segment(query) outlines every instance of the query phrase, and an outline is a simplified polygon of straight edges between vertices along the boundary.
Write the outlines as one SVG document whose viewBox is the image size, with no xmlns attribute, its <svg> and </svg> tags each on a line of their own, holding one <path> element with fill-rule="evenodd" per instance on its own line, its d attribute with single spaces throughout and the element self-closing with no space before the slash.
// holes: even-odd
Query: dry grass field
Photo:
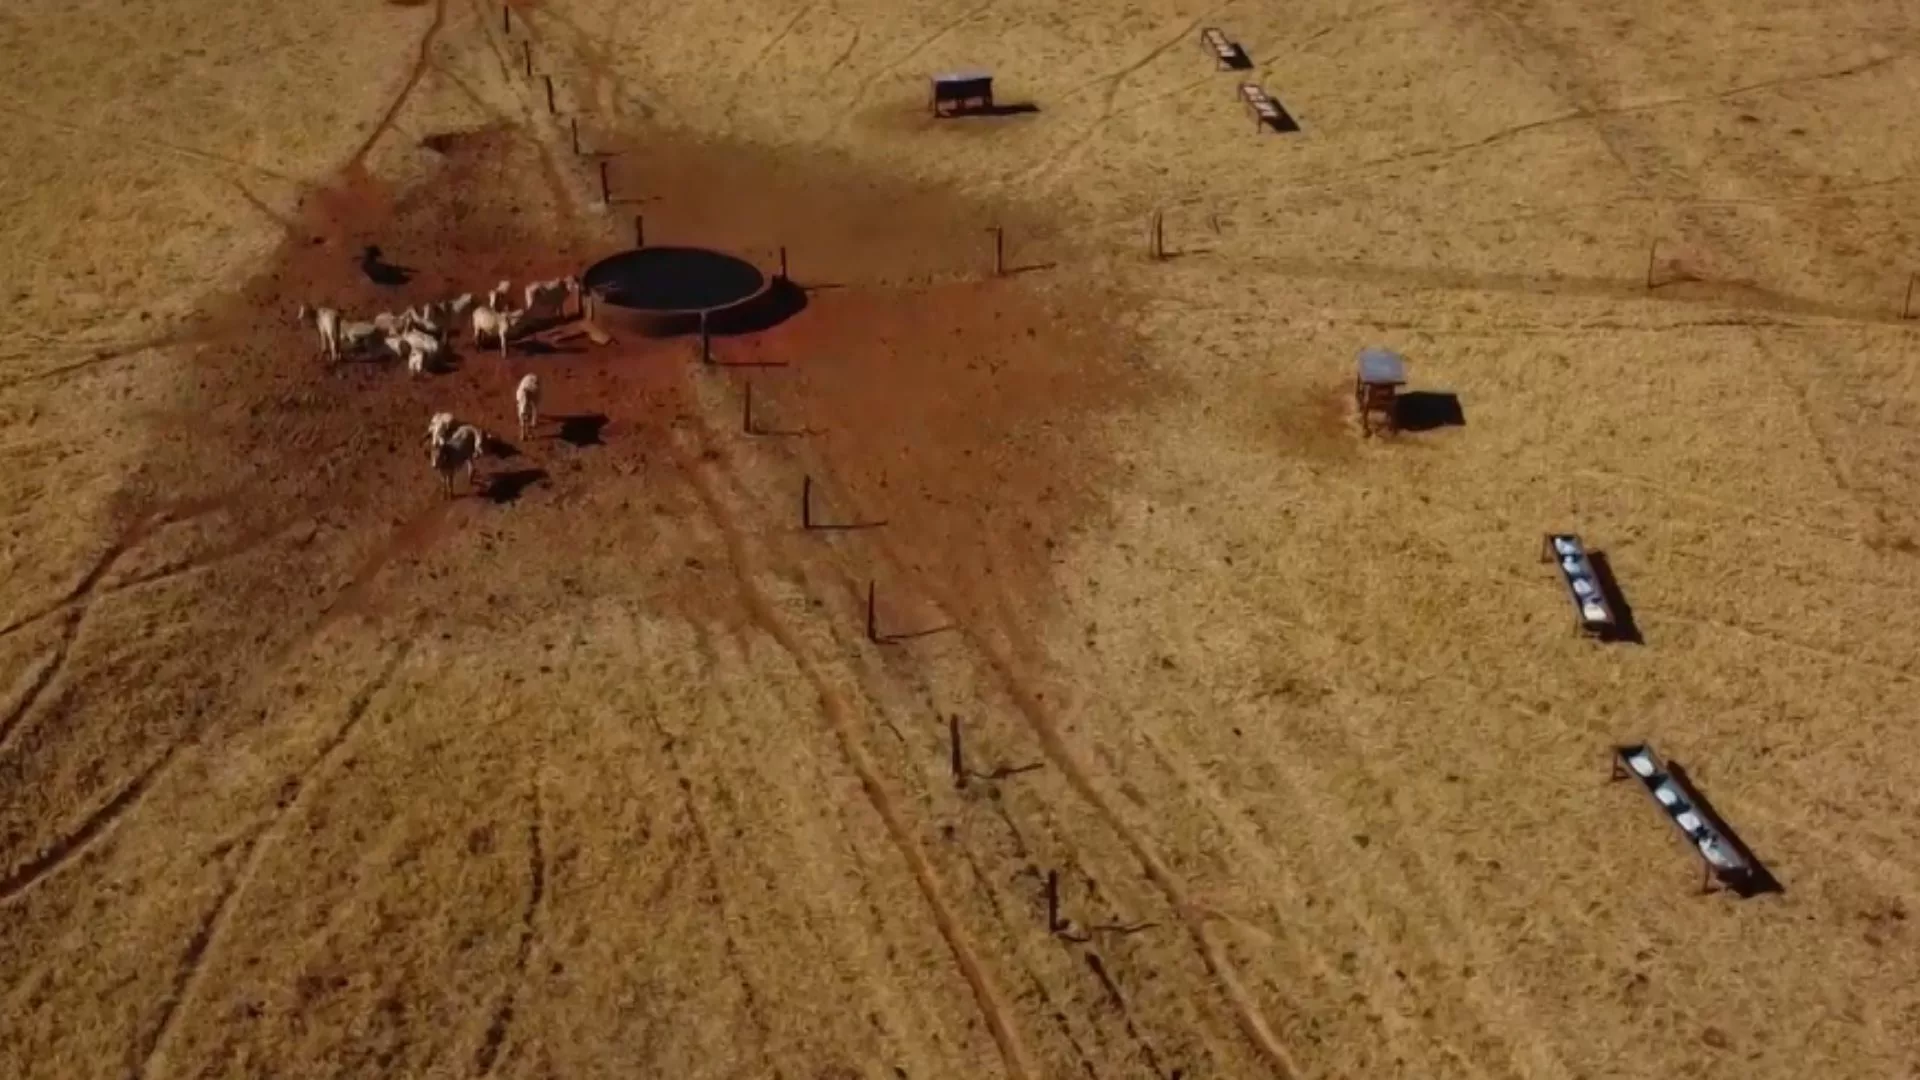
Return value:
<svg viewBox="0 0 1920 1080">
<path fill-rule="evenodd" d="M 1902 307 L 1914 250 L 1920 29 L 1894 1 L 1312 3 L 519 0 L 510 25 L 486 2 L 13 1 L 0 17 L 0 440 L 0 1078 L 374 1077 L 1199 1078 L 1920 1077 L 1920 669 L 1920 385 Z M 305 300 L 363 312 L 572 271 L 629 243 L 639 213 L 650 241 L 789 255 L 807 307 L 767 332 L 715 340 L 724 369 L 699 366 L 686 340 L 523 345 L 504 359 L 457 339 L 455 370 L 412 381 L 393 363 L 326 364 L 292 313 Z M 1610 745 L 1644 738 L 1684 765 L 1785 887 L 1775 896 L 1698 896 L 1698 866 L 1643 794 L 1606 782 Z M 1350 414 L 1353 354 L 1371 343 L 1407 353 L 1413 389 L 1458 395 L 1465 423 L 1362 441 Z M 1582 642 L 1539 540 L 1573 530 L 1610 557 L 1644 642 Z M 445 407 L 503 437 L 473 493 L 444 501 L 421 450 L 426 416 Z M 927 73 L 976 64 L 1035 111 L 935 123 L 923 113 Z M 1265 84 L 1302 130 L 1257 135 L 1233 92 L 1243 77 Z M 518 440 L 511 386 L 527 370 L 546 383 L 546 423 Z M 1216 71 L 1197 34 L 1215 24 L 1246 46 L 1255 71 Z M 417 273 L 401 290 L 370 283 L 355 258 L 370 243 Z M 872 528 L 802 530 L 797 504 L 810 475 L 822 520 Z M 987 276 L 992 225 L 1004 227 L 1012 275 Z M 970 780 L 950 776 L 950 726 L 959 726 Z M 1155 210 L 1173 257 L 1145 257 Z"/>
</svg>

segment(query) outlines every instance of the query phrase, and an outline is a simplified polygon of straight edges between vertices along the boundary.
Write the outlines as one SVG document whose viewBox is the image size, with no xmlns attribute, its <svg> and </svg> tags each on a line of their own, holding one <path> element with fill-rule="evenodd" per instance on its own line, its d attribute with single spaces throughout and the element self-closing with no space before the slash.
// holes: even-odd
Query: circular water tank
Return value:
<svg viewBox="0 0 1920 1080">
<path fill-rule="evenodd" d="M 650 246 L 620 252 L 591 265 L 582 276 L 583 290 L 594 297 L 594 317 L 608 327 L 628 330 L 647 336 L 669 336 L 697 331 L 703 319 L 715 323 L 765 299 L 772 284 L 767 274 L 745 259 L 714 249 L 679 246 Z"/>
</svg>

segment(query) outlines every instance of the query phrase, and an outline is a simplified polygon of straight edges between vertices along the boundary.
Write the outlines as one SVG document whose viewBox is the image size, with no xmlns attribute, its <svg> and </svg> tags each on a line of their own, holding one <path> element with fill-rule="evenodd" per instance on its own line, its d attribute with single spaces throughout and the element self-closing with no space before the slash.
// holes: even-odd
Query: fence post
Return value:
<svg viewBox="0 0 1920 1080">
<path fill-rule="evenodd" d="M 753 384 L 751 378 L 745 381 L 744 394 L 742 428 L 743 432 L 747 434 L 754 434 L 753 416 Z"/>
<path fill-rule="evenodd" d="M 533 61 L 531 53 L 531 46 L 530 41 L 523 40 L 523 46 L 524 68 L 526 76 L 530 79 L 533 75 Z"/>
<path fill-rule="evenodd" d="M 544 77 L 547 100 L 550 114 L 557 114 L 557 109 L 553 77 L 549 74 Z"/>
<path fill-rule="evenodd" d="M 569 117 L 571 145 L 572 151 L 576 156 L 580 154 L 580 144 L 577 117 Z"/>
<path fill-rule="evenodd" d="M 503 3 L 502 10 L 502 23 L 503 33 L 511 33 L 511 8 Z"/>
<path fill-rule="evenodd" d="M 1649 291 L 1654 287 L 1655 257 L 1657 249 L 1657 236 L 1650 244 L 1646 271 L 1645 286 Z"/>
<path fill-rule="evenodd" d="M 957 789 L 965 790 L 967 782 L 967 774 L 965 769 L 960 727 L 960 719 L 957 713 L 949 717 L 950 737 L 950 767 Z"/>
<path fill-rule="evenodd" d="M 1049 933 L 1057 933 L 1060 928 L 1060 924 L 1058 916 L 1058 870 L 1049 870 L 1047 875 L 1046 888 L 1047 927 Z"/>
<path fill-rule="evenodd" d="M 641 213 L 634 216 L 634 242 L 637 249 L 645 246 L 644 222 L 644 217 Z"/>
<path fill-rule="evenodd" d="M 1909 281 L 1901 313 L 1902 319 L 1912 318 L 1911 304 L 1915 289 L 1916 279 L 1920 279 L 1920 274 L 1910 274 Z"/>
<path fill-rule="evenodd" d="M 812 529 L 811 504 L 811 495 L 812 481 L 810 475 L 803 475 L 803 492 L 801 513 L 803 528 Z"/>
<path fill-rule="evenodd" d="M 875 584 L 870 578 L 866 601 L 866 630 L 869 641 L 878 644 L 880 640 L 877 628 L 875 589 Z"/>
<path fill-rule="evenodd" d="M 608 171 L 609 163 L 604 158 L 599 164 L 601 190 L 603 203 L 609 206 L 611 205 L 610 186 Z"/>
</svg>

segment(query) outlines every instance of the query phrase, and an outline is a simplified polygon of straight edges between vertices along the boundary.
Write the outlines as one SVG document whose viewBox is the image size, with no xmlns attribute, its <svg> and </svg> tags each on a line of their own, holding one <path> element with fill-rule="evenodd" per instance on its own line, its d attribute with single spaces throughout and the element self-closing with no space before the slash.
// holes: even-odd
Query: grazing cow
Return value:
<svg viewBox="0 0 1920 1080">
<path fill-rule="evenodd" d="M 447 316 L 456 319 L 463 316 L 474 307 L 477 298 L 471 293 L 465 293 L 448 301 L 444 301 L 441 306 Z"/>
<path fill-rule="evenodd" d="M 408 320 L 406 314 L 397 315 L 386 312 L 382 312 L 375 315 L 371 321 L 382 335 L 395 335 L 406 329 Z"/>
<path fill-rule="evenodd" d="M 496 339 L 502 360 L 506 357 L 508 338 L 524 316 L 524 311 L 510 311 L 498 310 L 490 306 L 477 306 L 472 311 L 473 340 L 476 347 L 489 335 Z"/>
<path fill-rule="evenodd" d="M 383 337 L 377 326 L 369 322 L 344 322 L 339 325 L 339 340 L 343 352 L 357 353 L 371 346 Z"/>
<path fill-rule="evenodd" d="M 516 388 L 515 396 L 521 439 L 527 440 L 538 423 L 541 388 L 537 375 L 529 373 L 520 380 Z"/>
<path fill-rule="evenodd" d="M 311 307 L 301 303 L 297 317 L 303 323 L 313 323 L 321 339 L 323 356 L 330 361 L 338 362 L 340 355 L 340 339 L 341 315 L 337 310 L 323 307 Z"/>
<path fill-rule="evenodd" d="M 433 467 L 440 477 L 446 497 L 453 498 L 453 475 L 464 468 L 468 485 L 472 486 L 475 462 L 483 451 L 484 437 L 477 427 L 465 423 L 458 427 L 442 442 L 433 447 Z"/>
</svg>

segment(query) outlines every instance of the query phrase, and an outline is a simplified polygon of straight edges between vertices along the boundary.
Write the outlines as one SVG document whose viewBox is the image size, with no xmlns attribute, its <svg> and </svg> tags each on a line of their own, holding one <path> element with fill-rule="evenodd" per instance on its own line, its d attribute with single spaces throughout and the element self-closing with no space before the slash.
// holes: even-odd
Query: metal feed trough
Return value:
<svg viewBox="0 0 1920 1080">
<path fill-rule="evenodd" d="M 1684 777 L 1666 769 L 1649 744 L 1615 745 L 1611 780 L 1634 777 L 1666 814 L 1704 864 L 1702 891 L 1711 891 L 1711 883 L 1716 880 L 1745 894 L 1763 875 L 1758 866 L 1729 835 L 1729 830 L 1704 807 L 1704 800 Z"/>
<path fill-rule="evenodd" d="M 1617 621 L 1589 555 L 1577 534 L 1547 534 L 1543 540 L 1542 561 L 1553 561 L 1557 567 L 1573 604 L 1577 628 L 1581 633 L 1591 636 L 1604 636 L 1617 628 Z"/>
<path fill-rule="evenodd" d="M 993 107 L 992 75 L 984 70 L 970 69 L 937 74 L 931 77 L 930 112 L 936 116 L 954 115 L 966 111 L 990 111 Z"/>
</svg>

